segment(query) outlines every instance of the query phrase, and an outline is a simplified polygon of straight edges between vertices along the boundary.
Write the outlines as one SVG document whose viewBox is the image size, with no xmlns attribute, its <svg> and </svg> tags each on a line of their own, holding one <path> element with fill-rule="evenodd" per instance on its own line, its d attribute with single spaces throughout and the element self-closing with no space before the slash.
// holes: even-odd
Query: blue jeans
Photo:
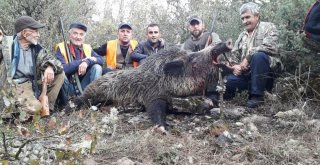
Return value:
<svg viewBox="0 0 320 165">
<path fill-rule="evenodd" d="M 79 77 L 82 89 L 83 90 L 85 89 L 87 85 L 88 85 L 93 81 L 99 78 L 102 74 L 102 68 L 100 65 L 96 64 L 94 64 L 94 65 L 87 69 L 87 71 L 85 75 L 80 77 L 79 75 Z M 67 77 L 65 77 L 64 82 L 59 94 L 59 102 L 61 106 L 67 105 L 67 103 L 69 99 L 68 97 L 71 96 L 76 95 L 76 92 L 73 84 L 69 81 Z"/>
<path fill-rule="evenodd" d="M 265 90 L 271 90 L 273 86 L 274 77 L 270 67 L 270 62 L 269 58 L 267 54 L 263 52 L 258 52 L 253 55 L 253 56 L 250 63 L 250 73 L 237 76 L 230 74 L 226 76 L 227 83 L 226 84 L 226 97 L 229 98 L 234 96 L 237 90 L 241 92 L 241 91 L 248 90 L 251 95 L 258 95 L 262 96 L 263 95 Z"/>
</svg>

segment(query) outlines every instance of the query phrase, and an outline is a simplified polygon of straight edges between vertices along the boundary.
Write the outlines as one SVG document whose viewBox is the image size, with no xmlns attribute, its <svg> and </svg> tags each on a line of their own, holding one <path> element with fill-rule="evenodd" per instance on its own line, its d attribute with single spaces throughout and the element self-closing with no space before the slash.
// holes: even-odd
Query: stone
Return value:
<svg viewBox="0 0 320 165">
<path fill-rule="evenodd" d="M 124 157 L 122 158 L 117 161 L 117 165 L 135 165 L 135 163 L 133 161 L 126 157 Z"/>
<path fill-rule="evenodd" d="M 173 97 L 172 100 L 173 110 L 174 112 L 178 112 L 194 114 L 204 114 L 208 113 L 213 106 L 213 105 L 212 101 L 208 98 L 200 96 L 192 96 L 183 98 L 179 97 Z"/>
<path fill-rule="evenodd" d="M 25 157 L 21 160 L 25 163 L 28 163 L 29 162 L 29 158 L 27 157 Z"/>
<path fill-rule="evenodd" d="M 223 112 L 223 116 L 224 114 L 225 119 L 237 120 L 241 118 L 245 113 L 245 109 L 242 107 L 235 107 L 237 108 L 229 109 L 225 109 Z"/>
<path fill-rule="evenodd" d="M 36 155 L 32 154 L 29 155 L 30 160 L 35 160 L 39 159 Z"/>
</svg>

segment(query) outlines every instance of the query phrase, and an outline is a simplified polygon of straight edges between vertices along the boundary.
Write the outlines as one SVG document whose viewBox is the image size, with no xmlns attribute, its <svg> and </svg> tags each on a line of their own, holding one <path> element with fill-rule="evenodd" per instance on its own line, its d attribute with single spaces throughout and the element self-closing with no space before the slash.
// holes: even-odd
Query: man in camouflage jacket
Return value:
<svg viewBox="0 0 320 165">
<path fill-rule="evenodd" d="M 15 29 L 16 34 L 14 37 L 6 36 L 3 41 L 3 48 L 4 62 L 7 73 L 6 77 L 9 82 L 13 82 L 16 86 L 14 93 L 18 99 L 18 101 L 28 113 L 33 114 L 41 108 L 41 105 L 38 99 L 41 92 L 40 84 L 46 81 L 48 89 L 47 95 L 48 97 L 50 110 L 54 110 L 54 105 L 61 87 L 63 83 L 64 77 L 63 69 L 61 63 L 53 56 L 47 53 L 38 43 L 40 35 L 38 30 L 45 26 L 28 16 L 22 16 L 16 20 Z"/>
<path fill-rule="evenodd" d="M 249 3 L 243 4 L 240 9 L 240 13 L 242 22 L 246 29 L 241 33 L 236 41 L 233 49 L 231 52 L 232 57 L 229 59 L 230 63 L 226 65 L 232 73 L 226 76 L 227 83 L 226 84 L 226 97 L 233 97 L 236 91 L 249 90 L 250 96 L 247 105 L 250 108 L 254 108 L 262 104 L 265 90 L 271 90 L 273 86 L 274 75 L 273 73 L 274 69 L 282 68 L 282 65 L 280 61 L 278 50 L 278 32 L 274 24 L 269 22 L 260 22 L 259 9 L 258 5 L 250 1 Z"/>
</svg>

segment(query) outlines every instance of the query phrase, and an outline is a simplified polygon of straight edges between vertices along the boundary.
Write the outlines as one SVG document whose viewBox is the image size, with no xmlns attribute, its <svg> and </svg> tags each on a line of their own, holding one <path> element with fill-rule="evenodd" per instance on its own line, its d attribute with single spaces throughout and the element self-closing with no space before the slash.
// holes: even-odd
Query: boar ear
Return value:
<svg viewBox="0 0 320 165">
<path fill-rule="evenodd" d="M 169 62 L 164 65 L 164 69 L 163 70 L 166 75 L 177 76 L 181 75 L 183 74 L 183 70 L 184 64 L 182 60 L 177 60 Z"/>
</svg>

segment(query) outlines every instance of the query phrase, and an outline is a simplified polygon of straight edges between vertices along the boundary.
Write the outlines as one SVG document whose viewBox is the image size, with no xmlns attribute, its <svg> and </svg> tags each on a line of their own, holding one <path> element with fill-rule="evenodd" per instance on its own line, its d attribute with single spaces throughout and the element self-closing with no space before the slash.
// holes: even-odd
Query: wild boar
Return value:
<svg viewBox="0 0 320 165">
<path fill-rule="evenodd" d="M 96 104 L 102 102 L 106 102 L 109 104 L 120 104 L 122 105 L 136 103 L 143 105 L 146 110 L 149 114 L 153 123 L 159 126 L 166 126 L 166 112 L 171 105 L 171 97 L 183 97 L 201 93 L 207 83 L 209 75 L 215 74 L 218 70 L 213 61 L 217 61 L 218 55 L 225 52 L 230 51 L 232 47 L 231 40 L 229 41 L 212 46 L 209 46 L 204 50 L 197 52 L 188 52 L 181 50 L 178 48 L 171 48 L 158 53 L 158 54 L 148 57 L 144 63 L 135 69 L 110 72 L 88 85 L 82 95 L 77 99 L 76 104 L 80 106 L 87 103 Z M 217 82 L 217 78 L 213 77 L 213 82 Z"/>
</svg>

